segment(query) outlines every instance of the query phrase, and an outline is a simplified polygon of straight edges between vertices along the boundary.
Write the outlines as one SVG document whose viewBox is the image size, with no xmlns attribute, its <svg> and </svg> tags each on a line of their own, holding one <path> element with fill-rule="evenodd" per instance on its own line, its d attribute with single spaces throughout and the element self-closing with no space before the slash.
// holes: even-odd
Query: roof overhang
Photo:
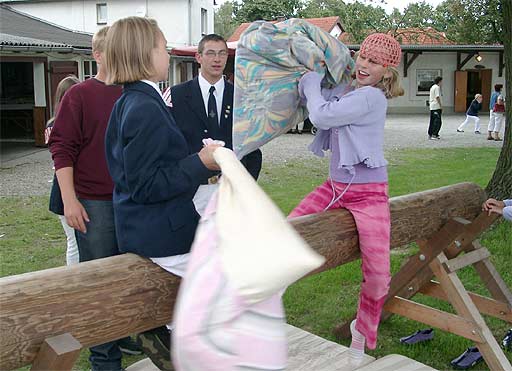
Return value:
<svg viewBox="0 0 512 371">
<path fill-rule="evenodd" d="M 91 49 L 85 49 L 69 47 L 58 47 L 38 46 L 16 45 L 0 45 L 0 51 L 23 52 L 45 52 L 64 53 L 68 54 L 71 53 L 78 54 L 91 55 L 92 53 Z"/>
</svg>

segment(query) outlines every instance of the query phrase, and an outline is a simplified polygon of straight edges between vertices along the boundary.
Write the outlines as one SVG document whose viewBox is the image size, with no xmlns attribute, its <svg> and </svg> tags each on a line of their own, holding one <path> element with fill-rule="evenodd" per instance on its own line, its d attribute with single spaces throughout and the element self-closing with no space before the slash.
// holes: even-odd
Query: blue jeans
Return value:
<svg viewBox="0 0 512 371">
<path fill-rule="evenodd" d="M 112 201 L 92 200 L 81 199 L 79 200 L 85 209 L 89 217 L 90 222 L 86 223 L 87 231 L 85 234 L 79 231 L 75 230 L 79 253 L 80 262 L 88 261 L 120 254 L 117 244 L 115 230 L 113 206 Z M 91 347 L 89 360 L 93 371 L 120 371 L 122 354 L 116 341 Z"/>
</svg>

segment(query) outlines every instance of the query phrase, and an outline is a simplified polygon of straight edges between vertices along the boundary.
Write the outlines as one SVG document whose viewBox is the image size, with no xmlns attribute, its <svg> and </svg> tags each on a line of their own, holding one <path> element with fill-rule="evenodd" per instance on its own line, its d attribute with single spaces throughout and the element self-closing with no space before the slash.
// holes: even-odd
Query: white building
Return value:
<svg viewBox="0 0 512 371">
<path fill-rule="evenodd" d="M 14 9 L 66 28 L 89 33 L 93 33 L 105 25 L 110 25 L 119 19 L 131 16 L 151 17 L 157 21 L 167 40 L 169 48 L 182 46 L 197 45 L 202 36 L 214 32 L 214 19 L 213 0 L 0 0 L 0 3 L 7 5 Z"/>
</svg>

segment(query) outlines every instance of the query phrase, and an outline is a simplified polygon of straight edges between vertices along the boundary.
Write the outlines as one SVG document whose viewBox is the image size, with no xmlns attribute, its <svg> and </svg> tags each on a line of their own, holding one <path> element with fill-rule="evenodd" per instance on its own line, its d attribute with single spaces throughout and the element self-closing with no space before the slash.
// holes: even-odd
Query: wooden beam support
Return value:
<svg viewBox="0 0 512 371">
<path fill-rule="evenodd" d="M 180 280 L 147 259 L 131 254 L 124 254 L 118 256 L 95 260 L 70 266 L 0 278 L 0 364 L 4 370 L 17 369 L 33 362 L 38 351 L 45 339 L 63 333 L 71 333 L 85 348 L 153 328 L 167 323 L 171 320 L 174 303 Z M 456 216 L 472 220 L 481 212 L 481 205 L 486 197 L 482 188 L 473 183 L 463 183 L 390 199 L 391 219 L 391 246 L 395 248 L 417 240 L 429 238 L 442 228 L 449 220 Z M 347 210 L 341 209 L 293 219 L 291 223 L 313 249 L 326 257 L 326 262 L 318 271 L 326 270 L 356 260 L 360 255 L 356 228 L 352 216 Z"/>
<path fill-rule="evenodd" d="M 481 248 L 449 260 L 444 264 L 445 269 L 450 273 L 455 272 L 463 268 L 490 257 L 489 251 L 485 248 Z"/>
<path fill-rule="evenodd" d="M 480 277 L 494 299 L 503 302 L 507 304 L 509 308 L 512 308 L 512 294 L 510 290 L 499 274 L 496 270 L 493 264 L 489 260 L 485 260 L 480 262 L 476 262 L 474 266 Z M 466 251 L 472 251 L 481 247 L 478 241 L 472 242 L 472 244 L 465 248 Z"/>
<path fill-rule="evenodd" d="M 491 370 L 511 370 L 512 366 L 504 354 L 496 340 L 486 324 L 478 309 L 469 296 L 462 283 L 456 273 L 447 273 L 444 268 L 444 265 L 448 260 L 445 254 L 441 253 L 435 260 L 430 263 L 430 267 L 438 279 L 450 302 L 459 316 L 475 324 L 482 339 L 480 340 L 474 340 L 479 350 L 487 364 Z"/>
<path fill-rule="evenodd" d="M 472 292 L 468 292 L 471 299 L 479 310 L 479 312 L 502 320 L 507 322 L 512 323 L 512 309 L 506 304 L 497 300 L 486 297 Z M 433 281 L 423 286 L 419 291 L 421 294 L 436 298 L 448 302 L 448 297 L 438 282 Z"/>
<path fill-rule="evenodd" d="M 32 365 L 31 371 L 46 371 L 50 370 L 55 371 L 71 371 L 80 354 L 82 346 L 73 336 L 68 333 L 46 339 L 43 343 Z"/>
<path fill-rule="evenodd" d="M 464 66 L 473 56 L 477 54 L 477 52 L 469 52 L 465 59 L 461 62 L 462 54 L 462 52 L 457 52 L 457 71 L 461 71 Z"/>
<path fill-rule="evenodd" d="M 432 326 L 477 342 L 482 342 L 482 337 L 478 328 L 474 323 L 459 316 L 449 313 L 406 299 L 398 297 L 394 297 L 387 302 L 384 307 L 386 311 L 403 316 L 410 319 Z"/>
<path fill-rule="evenodd" d="M 417 52 L 411 53 L 409 52 L 405 52 L 404 55 L 404 68 L 403 73 L 405 78 L 406 77 L 408 76 L 408 70 L 409 68 L 415 60 L 422 52 Z M 412 54 L 412 57 L 409 61 L 409 57 L 408 59 L 409 54 Z"/>
</svg>

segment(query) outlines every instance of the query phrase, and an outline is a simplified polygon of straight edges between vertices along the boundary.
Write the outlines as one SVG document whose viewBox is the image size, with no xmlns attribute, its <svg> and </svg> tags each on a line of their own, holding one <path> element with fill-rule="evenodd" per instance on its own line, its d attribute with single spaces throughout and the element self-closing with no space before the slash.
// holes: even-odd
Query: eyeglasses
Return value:
<svg viewBox="0 0 512 371">
<path fill-rule="evenodd" d="M 228 56 L 228 52 L 226 50 L 222 50 L 217 52 L 213 50 L 209 50 L 207 51 L 200 54 L 202 54 L 207 57 L 209 58 L 213 58 L 217 56 L 221 58 L 224 58 Z"/>
</svg>

